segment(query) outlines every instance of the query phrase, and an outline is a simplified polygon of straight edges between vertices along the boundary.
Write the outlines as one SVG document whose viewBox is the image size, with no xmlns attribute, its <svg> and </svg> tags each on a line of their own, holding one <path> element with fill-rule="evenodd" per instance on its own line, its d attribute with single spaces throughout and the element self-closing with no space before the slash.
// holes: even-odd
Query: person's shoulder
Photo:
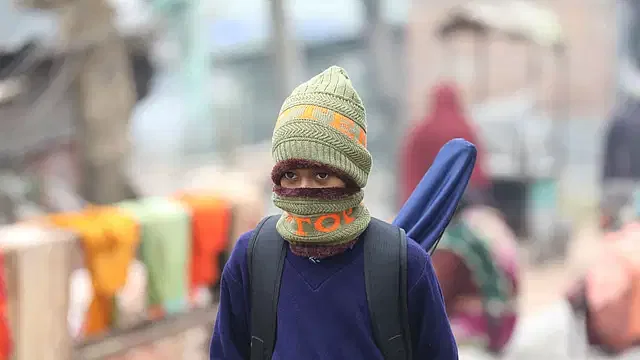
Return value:
<svg viewBox="0 0 640 360">
<path fill-rule="evenodd" d="M 424 277 L 425 272 L 432 268 L 429 255 L 417 242 L 408 236 L 406 236 L 407 242 L 407 271 L 408 289 L 410 289 Z M 397 225 L 386 223 L 393 227 L 398 228 Z"/>
<path fill-rule="evenodd" d="M 242 255 L 246 254 L 249 243 L 251 240 L 256 229 L 252 229 L 240 235 L 237 240 L 232 251 L 231 257 Z"/>
<path fill-rule="evenodd" d="M 428 274 L 432 269 L 430 255 L 418 243 L 407 236 L 407 263 L 408 277 L 407 277 L 409 289 L 411 289 Z"/>
</svg>

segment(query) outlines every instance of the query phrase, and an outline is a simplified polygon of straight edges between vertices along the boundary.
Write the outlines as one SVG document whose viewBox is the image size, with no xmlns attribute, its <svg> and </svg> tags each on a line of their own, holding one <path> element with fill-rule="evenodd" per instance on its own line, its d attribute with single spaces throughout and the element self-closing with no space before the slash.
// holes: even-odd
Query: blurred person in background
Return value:
<svg viewBox="0 0 640 360">
<path fill-rule="evenodd" d="M 401 153 L 401 174 L 400 178 L 401 196 L 401 205 L 407 200 L 433 162 L 441 148 L 449 141 L 455 138 L 462 138 L 474 144 L 477 149 L 477 156 L 474 170 L 472 174 L 468 188 L 481 192 L 490 192 L 490 180 L 483 166 L 487 155 L 478 139 L 474 128 L 467 119 L 458 91 L 454 84 L 448 83 L 440 83 L 433 88 L 431 98 L 430 113 L 416 126 L 406 136 L 405 146 Z"/>
<path fill-rule="evenodd" d="M 451 83 L 442 83 L 433 88 L 430 112 L 409 134 L 402 156 L 402 202 L 406 201 L 434 161 L 441 148 L 449 141 L 455 138 L 462 138 L 475 144 L 477 148 L 477 159 L 468 187 L 452 221 L 443 236 L 432 258 L 435 270 L 442 289 L 448 315 L 458 346 L 472 345 L 492 353 L 500 353 L 511 339 L 517 319 L 518 278 L 518 262 L 516 237 L 495 205 L 491 195 L 490 180 L 483 166 L 487 155 L 477 138 L 475 129 L 465 115 L 458 90 Z"/>
<path fill-rule="evenodd" d="M 640 99 L 627 99 L 615 112 L 613 118 L 608 122 L 608 126 L 606 131 L 605 150 L 605 155 L 603 165 L 603 181 L 615 179 L 632 179 L 638 181 L 640 180 L 640 142 L 637 141 L 640 137 Z"/>
<path fill-rule="evenodd" d="M 640 100 L 629 97 L 617 107 L 612 118 L 607 124 L 605 138 L 602 171 L 602 196 L 600 206 L 600 224 L 605 233 L 598 259 L 572 287 L 567 296 L 569 302 L 575 314 L 584 316 L 588 344 L 609 354 L 620 354 L 640 344 L 640 223 L 638 223 L 638 196 L 640 175 Z"/>
<path fill-rule="evenodd" d="M 616 230 L 630 220 L 625 214 L 629 210 L 635 214 L 634 194 L 639 190 L 637 185 L 640 180 L 640 133 L 640 100 L 629 98 L 615 110 L 613 118 L 608 122 L 605 137 L 602 177 L 603 195 L 600 208 L 601 212 L 601 227 L 605 230 Z"/>
<path fill-rule="evenodd" d="M 441 287 L 448 315 L 458 347 L 472 346 L 496 355 L 503 351 L 511 338 L 515 329 L 517 317 L 518 284 L 519 280 L 518 267 L 517 245 L 515 236 L 506 224 L 498 210 L 491 206 L 492 201 L 485 192 L 470 190 L 466 191 L 451 222 L 432 257 L 433 264 Z"/>
<path fill-rule="evenodd" d="M 569 292 L 568 299 L 574 313 L 584 315 L 588 344 L 611 355 L 623 353 L 635 346 L 640 346 L 640 223 L 634 222 L 623 226 L 621 230 L 607 234 L 597 262 L 588 269 L 586 273 L 573 287 Z"/>
</svg>

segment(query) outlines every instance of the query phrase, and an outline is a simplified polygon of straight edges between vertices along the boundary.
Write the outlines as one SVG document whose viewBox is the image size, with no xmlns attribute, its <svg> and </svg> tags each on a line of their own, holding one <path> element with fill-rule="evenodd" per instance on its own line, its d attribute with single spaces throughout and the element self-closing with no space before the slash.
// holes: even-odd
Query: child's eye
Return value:
<svg viewBox="0 0 640 360">
<path fill-rule="evenodd" d="M 298 176 L 293 172 L 289 171 L 284 173 L 283 177 L 288 180 L 293 180 Z"/>
<path fill-rule="evenodd" d="M 328 179 L 329 175 L 328 173 L 317 173 L 316 176 L 316 178 L 320 180 L 324 180 Z"/>
</svg>

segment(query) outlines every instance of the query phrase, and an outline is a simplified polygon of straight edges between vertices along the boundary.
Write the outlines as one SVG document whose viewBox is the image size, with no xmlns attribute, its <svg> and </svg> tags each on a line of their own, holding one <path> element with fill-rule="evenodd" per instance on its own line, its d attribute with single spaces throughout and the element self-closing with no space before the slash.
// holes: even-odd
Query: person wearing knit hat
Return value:
<svg viewBox="0 0 640 360">
<path fill-rule="evenodd" d="M 365 283 L 365 240 L 370 240 L 373 219 L 364 203 L 364 191 L 372 165 L 372 158 L 367 148 L 367 125 L 364 105 L 345 70 L 335 65 L 295 88 L 284 102 L 277 118 L 272 140 L 272 156 L 275 162 L 271 175 L 273 183 L 273 202 L 283 212 L 276 220 L 265 219 L 255 230 L 241 235 L 222 274 L 220 303 L 210 349 L 210 359 L 330 359 L 362 360 L 389 359 L 376 344 Z M 458 358 L 457 349 L 446 314 L 439 285 L 429 255 L 414 241 L 407 238 L 406 259 L 406 300 L 408 311 L 408 359 L 452 360 Z M 277 322 L 274 347 L 257 356 L 254 343 L 263 341 L 252 334 L 252 321 L 263 321 L 252 306 L 256 304 L 254 285 L 249 280 L 254 279 L 257 263 L 252 254 L 257 235 L 270 230 L 273 226 L 272 234 L 284 240 L 286 250 L 281 265 L 281 278 L 276 302 Z M 277 241 L 269 237 L 259 241 Z"/>
</svg>

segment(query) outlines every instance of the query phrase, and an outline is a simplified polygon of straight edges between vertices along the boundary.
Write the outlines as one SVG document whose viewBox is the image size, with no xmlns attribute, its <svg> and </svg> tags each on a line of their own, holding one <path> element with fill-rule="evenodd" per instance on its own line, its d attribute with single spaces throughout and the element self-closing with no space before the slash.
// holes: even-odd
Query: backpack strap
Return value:
<svg viewBox="0 0 640 360">
<path fill-rule="evenodd" d="M 251 351 L 250 360 L 271 360 L 276 339 L 277 309 L 282 274 L 286 251 L 285 242 L 275 229 L 279 216 L 275 215 L 263 219 L 256 228 L 250 241 L 247 251 L 247 260 L 250 282 L 251 306 Z"/>
<path fill-rule="evenodd" d="M 374 339 L 385 360 L 412 360 L 412 355 L 411 339 L 408 318 L 407 295 L 407 240 L 404 230 L 377 219 L 373 218 L 364 234 L 364 267 L 367 299 L 370 313 Z"/>
</svg>

